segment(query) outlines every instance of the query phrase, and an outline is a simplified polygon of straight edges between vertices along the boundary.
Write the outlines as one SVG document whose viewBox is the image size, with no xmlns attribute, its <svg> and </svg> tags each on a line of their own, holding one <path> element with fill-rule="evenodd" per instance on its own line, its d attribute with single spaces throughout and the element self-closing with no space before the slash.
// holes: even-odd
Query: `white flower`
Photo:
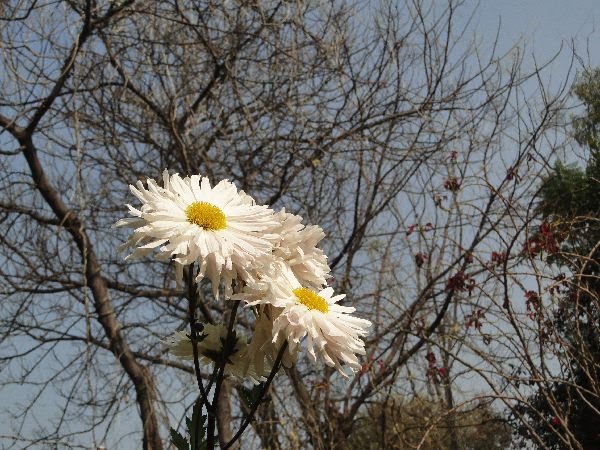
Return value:
<svg viewBox="0 0 600 450">
<path fill-rule="evenodd" d="M 269 374 L 277 358 L 279 352 L 286 339 L 282 334 L 276 341 L 273 341 L 273 318 L 279 315 L 282 310 L 268 305 L 261 305 L 258 309 L 258 314 L 255 324 L 254 334 L 248 346 L 248 356 L 251 364 L 255 368 L 257 373 L 261 373 L 265 376 Z M 281 361 L 284 367 L 291 367 L 295 361 L 297 353 L 296 351 L 291 352 L 288 346 Z"/>
<path fill-rule="evenodd" d="M 356 354 L 365 354 L 364 343 L 360 337 L 365 336 L 372 322 L 351 315 L 356 309 L 336 304 L 346 295 L 333 296 L 333 289 L 328 287 L 318 292 L 302 286 L 290 268 L 285 263 L 276 263 L 276 276 L 270 275 L 261 280 L 260 287 L 269 286 L 268 290 L 264 295 L 258 296 L 258 290 L 252 291 L 253 285 L 249 285 L 249 294 L 247 300 L 250 305 L 268 304 L 280 311 L 273 321 L 272 341 L 277 342 L 282 335 L 287 339 L 292 354 L 296 351 L 299 343 L 305 336 L 308 353 L 315 362 L 320 358 L 328 365 L 335 367 L 342 375 L 347 376 L 341 364 L 344 364 L 354 371 L 361 369 Z"/>
<path fill-rule="evenodd" d="M 316 246 L 325 236 L 323 230 L 317 225 L 306 226 L 302 224 L 302 217 L 286 212 L 283 208 L 275 215 L 279 222 L 279 227 L 273 230 L 274 234 L 280 235 L 281 239 L 273 250 L 273 256 L 286 262 L 298 280 L 305 286 L 318 289 L 326 284 L 326 279 L 330 272 L 326 255 Z"/>
<path fill-rule="evenodd" d="M 130 186 L 131 191 L 142 203 L 140 210 L 128 205 L 132 217 L 120 220 L 114 225 L 135 228 L 129 240 L 119 248 L 137 247 L 128 258 L 140 257 L 149 253 L 160 246 L 158 257 L 162 259 L 174 258 L 177 265 L 177 280 L 181 281 L 183 274 L 183 266 L 198 262 L 199 271 L 196 281 L 200 281 L 205 275 L 211 280 L 213 292 L 217 297 L 220 281 L 224 282 L 226 298 L 232 293 L 232 281 L 238 277 L 242 279 L 248 278 L 248 271 L 259 257 L 272 254 L 273 243 L 280 238 L 264 231 L 276 229 L 279 223 L 267 206 L 256 205 L 253 199 L 243 192 L 239 192 L 231 182 L 224 180 L 211 188 L 208 178 L 196 175 L 182 178 L 177 174 L 170 176 L 166 169 L 163 173 L 163 188 L 152 179 L 147 180 L 148 189 L 139 180 L 136 187 Z"/>
<path fill-rule="evenodd" d="M 261 373 L 256 370 L 248 356 L 248 345 L 244 337 L 237 336 L 234 347 L 228 353 L 224 370 L 224 374 L 241 378 L 247 378 L 256 383 L 265 380 Z M 206 363 L 214 363 L 219 361 L 224 357 L 223 345 L 226 341 L 227 335 L 227 328 L 221 324 L 214 325 L 210 324 L 204 324 L 204 330 L 198 334 L 205 336 L 202 340 L 198 342 L 197 347 L 200 360 Z M 183 331 L 179 331 L 165 339 L 164 343 L 169 347 L 169 351 L 175 356 L 182 359 L 193 359 L 193 351 L 192 344 L 189 333 Z"/>
</svg>

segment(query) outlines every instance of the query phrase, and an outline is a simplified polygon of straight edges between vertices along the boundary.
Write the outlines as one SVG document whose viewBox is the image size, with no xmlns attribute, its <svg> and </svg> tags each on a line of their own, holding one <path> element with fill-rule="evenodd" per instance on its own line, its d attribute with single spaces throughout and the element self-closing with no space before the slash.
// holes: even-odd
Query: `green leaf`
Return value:
<svg viewBox="0 0 600 450">
<path fill-rule="evenodd" d="M 260 400 L 260 396 L 262 391 L 264 387 L 264 383 L 259 384 L 254 386 L 250 389 L 243 386 L 242 385 L 239 389 L 240 396 L 245 405 L 249 408 L 253 406 L 257 402 Z"/>
<path fill-rule="evenodd" d="M 189 450 L 189 446 L 188 442 L 178 431 L 173 428 L 170 428 L 170 432 L 171 440 L 174 446 L 179 450 Z"/>
<path fill-rule="evenodd" d="M 188 431 L 190 438 L 190 446 L 191 450 L 204 450 L 206 447 L 206 430 L 205 426 L 206 418 L 207 417 L 201 414 L 202 406 L 200 399 L 198 399 L 194 405 L 192 415 L 192 419 L 190 420 L 186 418 L 186 422 L 188 427 Z"/>
</svg>

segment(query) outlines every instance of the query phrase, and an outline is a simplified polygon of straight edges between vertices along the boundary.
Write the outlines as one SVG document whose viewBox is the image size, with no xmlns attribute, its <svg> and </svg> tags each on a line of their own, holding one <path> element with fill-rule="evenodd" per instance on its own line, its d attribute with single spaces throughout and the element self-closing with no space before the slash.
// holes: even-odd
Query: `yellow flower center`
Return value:
<svg viewBox="0 0 600 450">
<path fill-rule="evenodd" d="M 293 292 L 297 299 L 297 302 L 305 306 L 310 310 L 315 309 L 323 313 L 328 313 L 328 305 L 325 299 L 321 297 L 311 290 L 303 287 L 294 289 Z"/>
<path fill-rule="evenodd" d="M 226 218 L 222 210 L 213 204 L 205 202 L 192 202 L 185 210 L 187 221 L 204 229 L 214 231 L 221 230 L 226 228 Z"/>
</svg>

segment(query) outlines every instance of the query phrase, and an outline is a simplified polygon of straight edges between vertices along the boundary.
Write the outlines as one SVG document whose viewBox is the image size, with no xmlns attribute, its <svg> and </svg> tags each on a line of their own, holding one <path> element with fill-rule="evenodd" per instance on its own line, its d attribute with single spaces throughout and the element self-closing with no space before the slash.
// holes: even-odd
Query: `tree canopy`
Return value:
<svg viewBox="0 0 600 450">
<path fill-rule="evenodd" d="M 552 328 L 561 342 L 559 359 L 561 376 L 539 387 L 530 400 L 531 404 L 522 407 L 521 411 L 527 414 L 548 448 L 594 448 L 600 446 L 600 330 L 600 156 L 597 139 L 600 122 L 599 110 L 600 100 L 600 71 L 594 70 L 581 76 L 574 85 L 573 92 L 582 103 L 585 110 L 585 114 L 572 118 L 575 137 L 579 143 L 586 146 L 589 155 L 584 168 L 557 163 L 554 171 L 543 182 L 540 194 L 540 212 L 545 224 L 552 224 L 561 244 L 547 254 L 547 261 L 556 265 L 566 272 L 558 281 L 555 289 L 556 299 Z M 524 436 L 530 436 L 531 432 L 524 427 L 519 427 Z"/>
</svg>

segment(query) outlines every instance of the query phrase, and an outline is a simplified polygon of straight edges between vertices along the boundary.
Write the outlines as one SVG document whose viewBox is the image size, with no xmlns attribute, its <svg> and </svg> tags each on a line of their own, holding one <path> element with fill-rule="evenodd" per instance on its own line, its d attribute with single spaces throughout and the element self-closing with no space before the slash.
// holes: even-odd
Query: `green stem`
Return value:
<svg viewBox="0 0 600 450">
<path fill-rule="evenodd" d="M 188 273 L 188 318 L 190 326 L 190 337 L 192 344 L 192 349 L 194 364 L 194 369 L 199 390 L 201 394 L 200 401 L 203 406 L 205 406 L 209 415 L 212 408 L 212 406 L 208 401 L 207 390 L 204 389 L 199 362 L 199 355 L 197 345 L 198 340 L 195 313 L 196 309 L 197 289 L 197 285 L 194 280 L 194 274 L 193 263 L 189 266 Z M 198 443 L 202 440 L 200 434 L 201 432 L 200 427 L 196 427 L 193 431 L 195 434 L 195 442 Z M 194 450 L 198 449 L 190 449 Z"/>
<path fill-rule="evenodd" d="M 241 427 L 233 437 L 222 449 L 225 450 L 231 447 L 241 436 L 252 420 L 259 406 L 267 392 L 281 364 L 282 359 L 287 347 L 287 339 L 280 349 L 272 369 L 257 401 L 253 404 L 250 412 Z"/>
<path fill-rule="evenodd" d="M 224 357 L 214 366 L 217 371 L 216 381 L 213 373 L 213 380 L 215 380 L 215 389 L 211 406 L 211 410 L 208 411 L 207 442 L 207 450 L 212 450 L 214 447 L 215 439 L 214 432 L 216 424 L 216 406 L 219 400 L 221 388 L 224 376 L 224 372 L 227 359 L 228 358 Z M 226 338 L 226 342 L 229 343 L 229 342 L 234 325 L 237 311 L 240 302 L 239 300 L 234 302 L 230 315 Z"/>
</svg>

